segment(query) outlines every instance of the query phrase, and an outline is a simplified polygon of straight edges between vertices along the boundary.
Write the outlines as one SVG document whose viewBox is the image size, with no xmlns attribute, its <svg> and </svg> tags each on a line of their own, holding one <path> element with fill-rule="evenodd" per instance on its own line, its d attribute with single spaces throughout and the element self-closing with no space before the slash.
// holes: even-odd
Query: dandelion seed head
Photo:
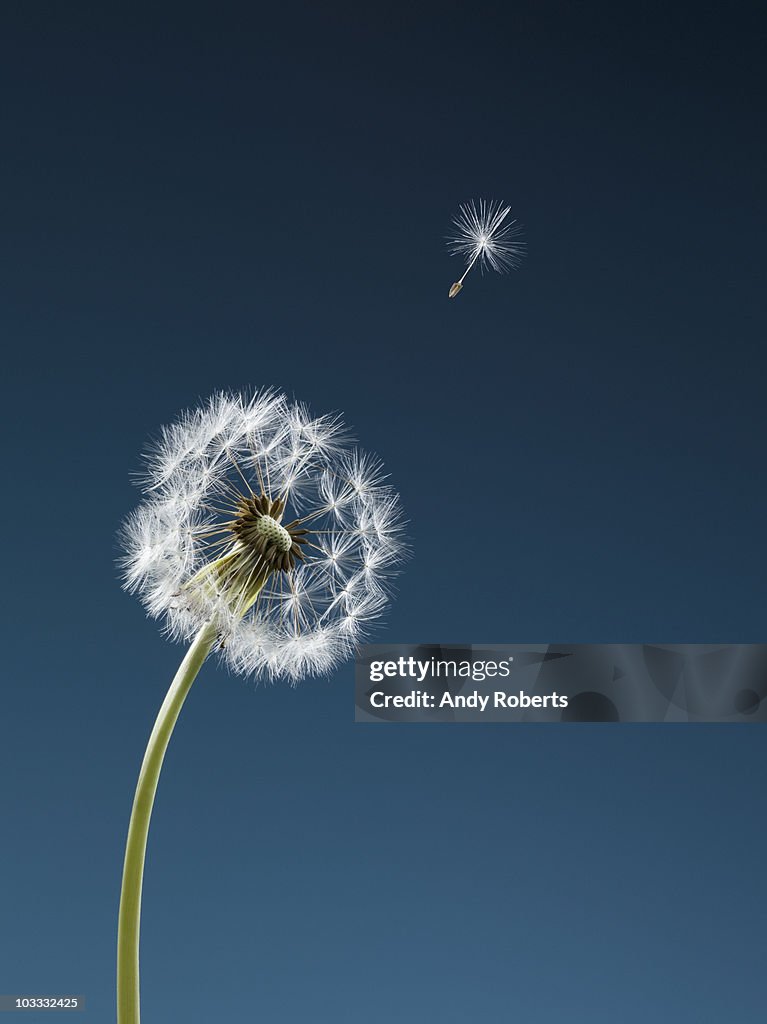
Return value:
<svg viewBox="0 0 767 1024">
<path fill-rule="evenodd" d="M 187 412 L 162 430 L 147 455 L 142 483 L 145 498 L 123 524 L 121 569 L 125 588 L 139 595 L 150 617 L 160 619 L 173 639 L 190 640 L 205 622 L 215 621 L 221 637 L 220 654 L 234 671 L 265 679 L 284 678 L 292 682 L 327 671 L 350 655 L 388 605 L 392 583 L 405 554 L 401 506 L 377 459 L 355 449 L 339 417 L 313 416 L 307 408 L 272 390 L 246 395 L 217 393 L 201 408 Z"/>
</svg>

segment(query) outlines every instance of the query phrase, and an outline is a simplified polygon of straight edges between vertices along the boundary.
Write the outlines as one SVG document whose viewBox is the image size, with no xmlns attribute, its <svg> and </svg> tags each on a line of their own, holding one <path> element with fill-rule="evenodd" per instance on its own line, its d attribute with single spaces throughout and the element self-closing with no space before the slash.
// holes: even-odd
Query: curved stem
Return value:
<svg viewBox="0 0 767 1024">
<path fill-rule="evenodd" d="M 119 911 L 117 954 L 117 1024 L 140 1024 L 139 974 L 139 940 L 142 882 L 147 839 L 153 804 L 161 768 L 170 737 L 185 699 L 217 636 L 217 629 L 209 622 L 200 630 L 179 667 L 159 712 L 146 749 L 139 776 L 127 836 Z"/>
</svg>

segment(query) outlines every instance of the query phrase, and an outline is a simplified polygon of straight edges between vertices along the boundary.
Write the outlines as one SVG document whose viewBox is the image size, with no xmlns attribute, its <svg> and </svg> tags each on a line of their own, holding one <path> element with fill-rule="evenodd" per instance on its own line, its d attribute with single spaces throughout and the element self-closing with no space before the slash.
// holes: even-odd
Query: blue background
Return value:
<svg viewBox="0 0 767 1024">
<path fill-rule="evenodd" d="M 124 838 L 138 766 L 155 713 L 180 656 L 117 585 L 115 529 L 138 497 L 130 482 L 147 437 L 216 387 L 282 385 L 321 412 L 341 409 L 364 445 L 382 455 L 407 509 L 414 554 L 380 642 L 765 641 L 765 579 L 764 40 L 762 5 L 552 4 L 329 5 L 9 3 L 3 5 L 0 62 L 2 96 L 3 596 L 0 992 L 83 993 L 91 1022 L 112 1020 L 116 915 Z M 755 1022 L 763 1019 L 765 943 L 764 731 L 758 727 L 354 727 L 352 667 L 297 689 L 254 687 L 209 664 L 194 687 L 165 763 L 150 838 L 143 917 L 143 1020 L 388 1022 Z M 446 295 L 459 270 L 442 243 L 457 203 L 480 195 L 511 201 L 530 242 L 525 268 L 508 277 L 472 275 L 454 303 Z"/>
</svg>

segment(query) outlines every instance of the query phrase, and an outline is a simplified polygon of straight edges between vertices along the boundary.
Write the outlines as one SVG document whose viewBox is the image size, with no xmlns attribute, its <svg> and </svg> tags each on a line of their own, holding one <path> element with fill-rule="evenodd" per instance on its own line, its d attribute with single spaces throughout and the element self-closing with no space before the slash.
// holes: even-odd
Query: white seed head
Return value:
<svg viewBox="0 0 767 1024">
<path fill-rule="evenodd" d="M 306 408 L 269 389 L 250 396 L 216 393 L 204 407 L 185 413 L 163 431 L 148 455 L 142 484 L 145 498 L 124 523 L 121 537 L 125 553 L 121 559 L 124 587 L 140 596 L 150 616 L 162 619 L 168 633 L 175 639 L 190 640 L 205 622 L 216 621 L 221 635 L 220 654 L 233 670 L 260 678 L 296 680 L 327 672 L 350 655 L 388 605 L 391 582 L 403 561 L 402 515 L 398 497 L 387 482 L 378 460 L 353 448 L 338 417 L 312 417 Z"/>
</svg>

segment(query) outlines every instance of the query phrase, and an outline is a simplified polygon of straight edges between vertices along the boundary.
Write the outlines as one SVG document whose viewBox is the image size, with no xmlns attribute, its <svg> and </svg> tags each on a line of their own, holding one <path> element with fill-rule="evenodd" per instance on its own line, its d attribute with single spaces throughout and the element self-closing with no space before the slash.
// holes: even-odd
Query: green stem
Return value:
<svg viewBox="0 0 767 1024">
<path fill-rule="evenodd" d="M 170 737 L 185 699 L 217 636 L 216 627 L 209 622 L 200 630 L 179 667 L 160 710 L 150 737 L 141 768 L 134 799 L 126 844 L 119 913 L 117 953 L 117 1024 L 140 1024 L 139 973 L 139 941 L 142 882 L 147 840 L 153 804 L 161 768 Z"/>
</svg>

